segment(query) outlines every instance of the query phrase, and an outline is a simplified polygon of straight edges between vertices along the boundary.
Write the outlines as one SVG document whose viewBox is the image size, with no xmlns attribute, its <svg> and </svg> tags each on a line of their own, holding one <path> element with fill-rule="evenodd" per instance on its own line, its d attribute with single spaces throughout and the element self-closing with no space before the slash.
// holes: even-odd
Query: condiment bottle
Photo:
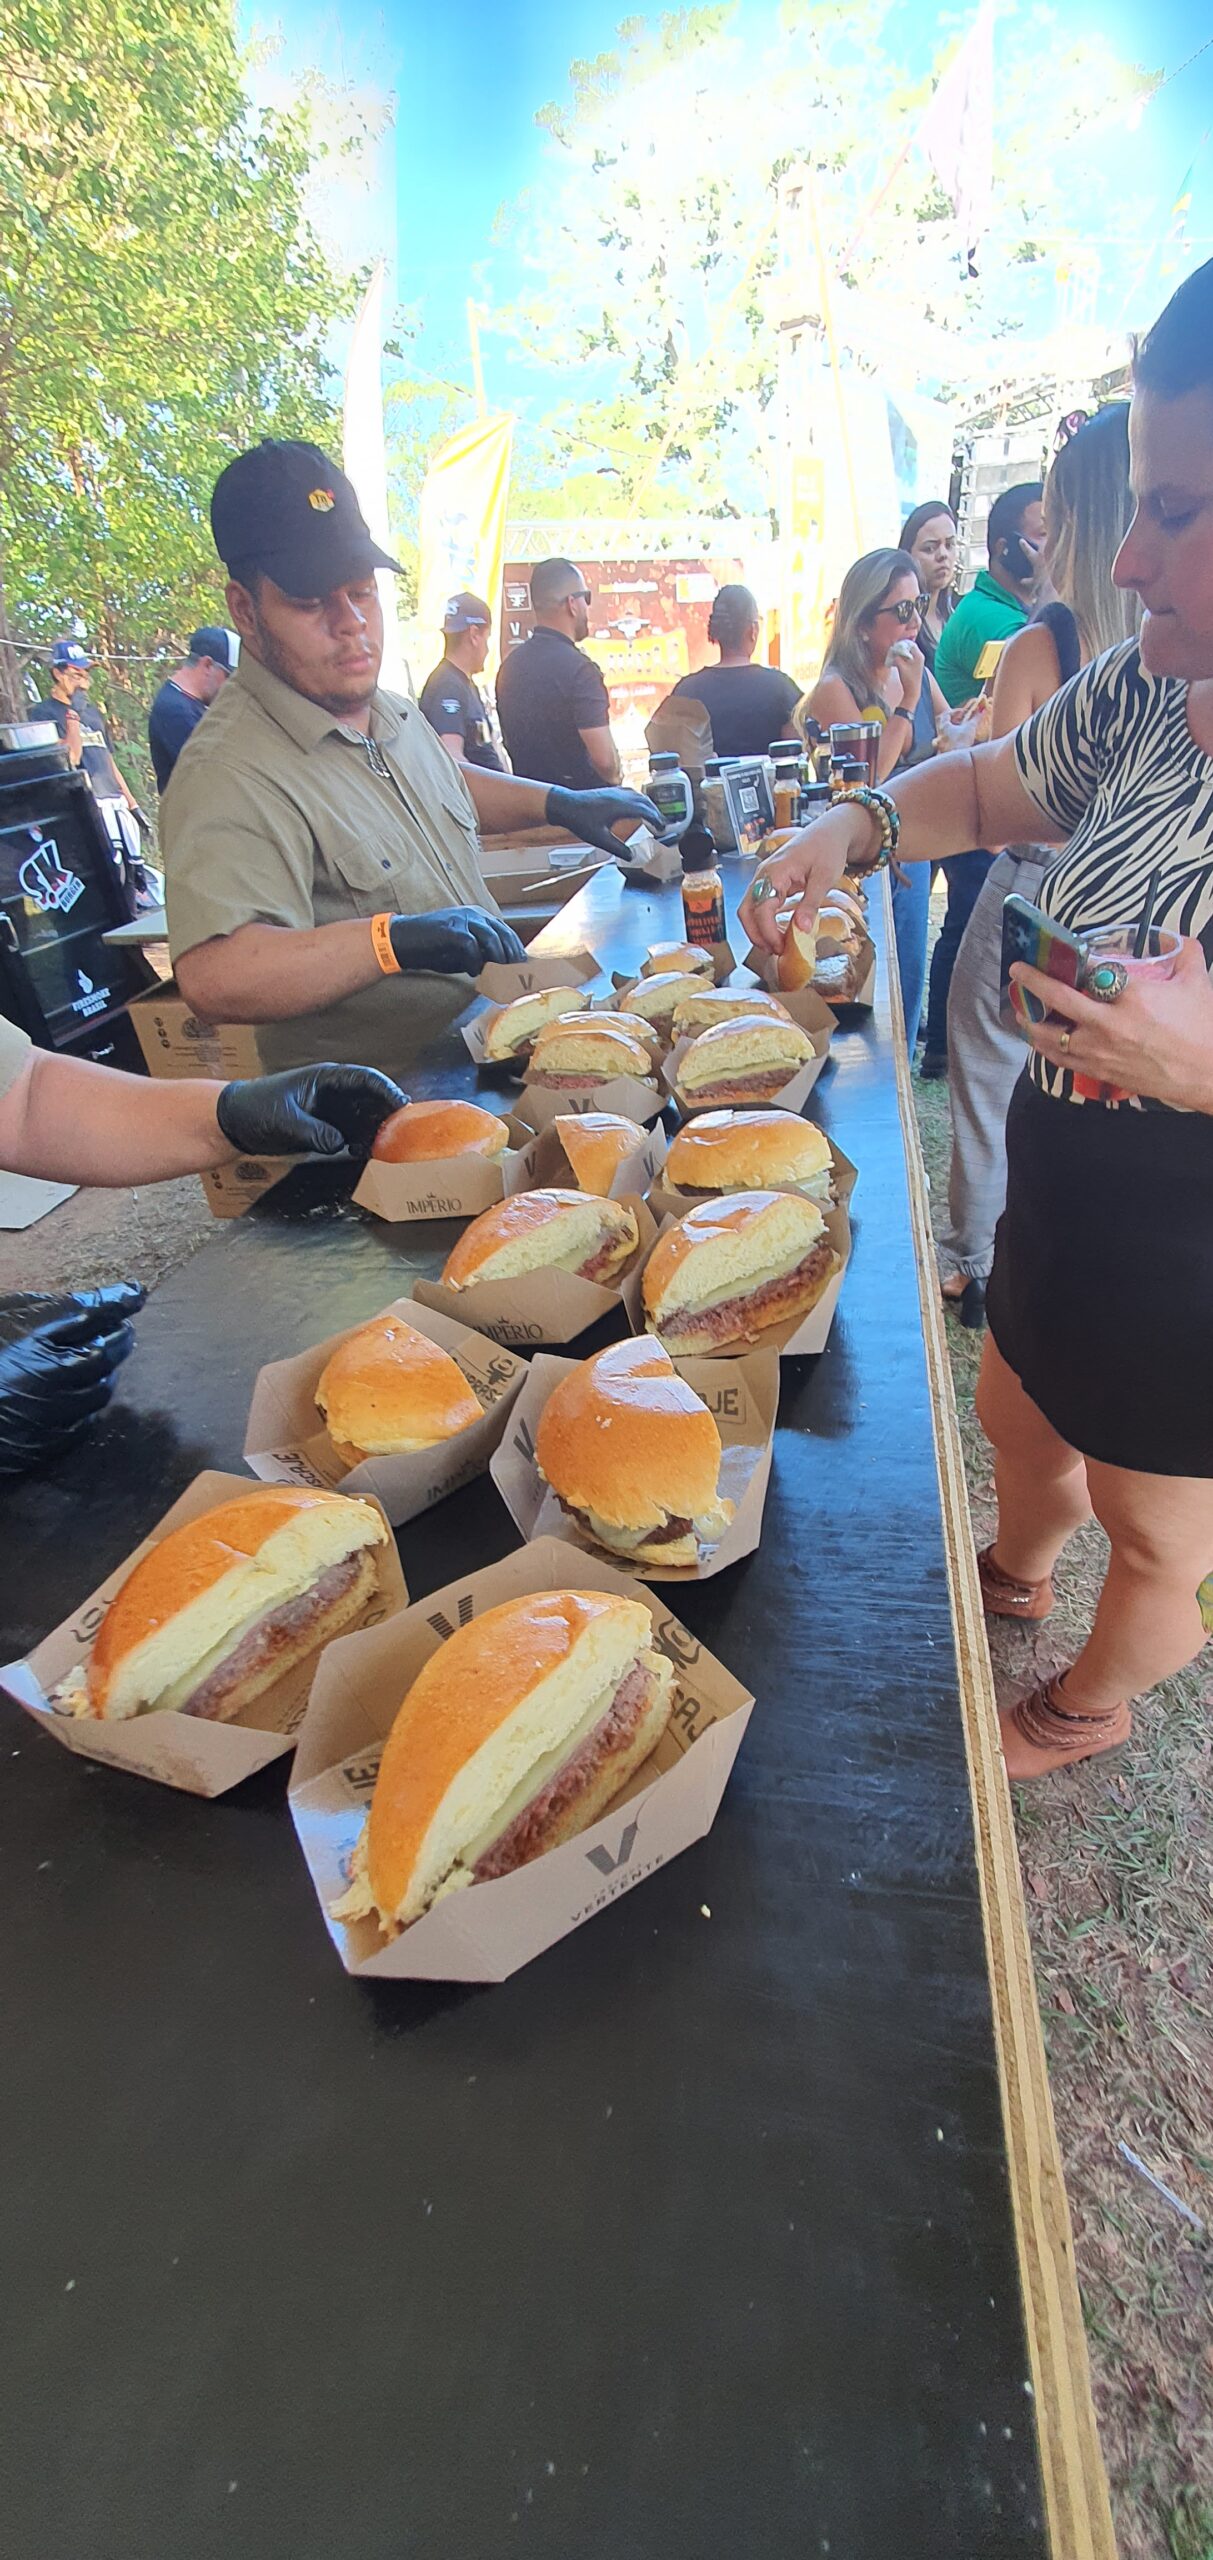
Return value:
<svg viewBox="0 0 1213 2560">
<path fill-rule="evenodd" d="M 800 787 L 801 748 L 798 741 L 772 741 L 768 751 L 773 770 L 772 790 L 775 827 L 780 829 L 796 827 Z"/>
<path fill-rule="evenodd" d="M 802 826 L 809 823 L 831 805 L 832 791 L 829 780 L 806 779 L 801 781 L 798 809 L 798 824 Z"/>
<path fill-rule="evenodd" d="M 692 822 L 694 807 L 691 785 L 679 762 L 678 754 L 671 752 L 655 752 L 650 755 L 648 794 L 661 812 L 662 822 L 658 838 L 663 844 L 677 843 Z"/>
<path fill-rule="evenodd" d="M 711 836 L 705 827 L 692 822 L 681 839 L 682 899 L 687 940 L 694 945 L 709 948 L 726 940 L 726 926 L 723 885 Z"/>
<path fill-rule="evenodd" d="M 867 785 L 869 778 L 867 760 L 832 756 L 830 766 L 830 788 L 833 796 L 844 789 Z"/>
</svg>

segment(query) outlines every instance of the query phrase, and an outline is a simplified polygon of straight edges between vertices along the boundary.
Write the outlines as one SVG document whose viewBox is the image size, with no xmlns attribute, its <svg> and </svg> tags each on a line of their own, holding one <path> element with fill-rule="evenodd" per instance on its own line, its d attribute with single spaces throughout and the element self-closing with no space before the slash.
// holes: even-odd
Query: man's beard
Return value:
<svg viewBox="0 0 1213 2560">
<path fill-rule="evenodd" d="M 263 620 L 254 599 L 253 612 L 258 654 L 265 667 L 292 690 L 337 717 L 345 717 L 366 707 L 373 698 L 378 682 L 378 665 L 370 671 L 364 687 L 356 693 L 335 694 L 318 692 L 301 681 L 295 659 L 278 642 Z"/>
</svg>

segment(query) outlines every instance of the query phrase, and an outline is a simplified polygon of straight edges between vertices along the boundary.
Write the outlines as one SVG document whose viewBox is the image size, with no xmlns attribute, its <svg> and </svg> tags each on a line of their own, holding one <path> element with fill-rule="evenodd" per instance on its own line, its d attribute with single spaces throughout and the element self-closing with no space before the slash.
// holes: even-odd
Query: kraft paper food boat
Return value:
<svg viewBox="0 0 1213 2560">
<path fill-rule="evenodd" d="M 774 955 L 751 947 L 746 956 L 747 966 L 756 972 L 770 993 L 776 994 L 789 1010 L 806 994 L 812 994 L 831 1011 L 872 1008 L 875 999 L 876 955 L 875 945 L 865 931 L 861 936 L 857 964 L 856 993 L 841 1003 L 836 1000 L 832 1005 L 812 987 L 790 994 L 781 989 L 778 982 L 778 964 Z M 836 953 L 842 946 L 828 936 L 821 936 L 817 946 L 819 958 Z"/>
<path fill-rule="evenodd" d="M 600 963 L 589 950 L 581 949 L 568 954 L 547 956 L 538 953 L 516 963 L 487 963 L 474 983 L 477 991 L 497 1008 L 521 995 L 558 986 L 576 987 L 591 981 L 600 974 Z"/>
<path fill-rule="evenodd" d="M 525 1178 L 511 1183 L 512 1190 L 536 1187 L 579 1188 L 553 1122 L 548 1122 L 519 1159 L 520 1168 L 525 1168 Z M 606 1196 L 616 1200 L 635 1195 L 644 1196 L 658 1178 L 668 1147 L 667 1133 L 660 1124 L 647 1131 L 642 1144 L 620 1162 Z"/>
<path fill-rule="evenodd" d="M 313 1689 L 290 1787 L 290 1809 L 326 1924 L 347 1972 L 374 1978 L 499 1982 L 655 1872 L 711 1828 L 755 1701 L 646 1586 L 558 1540 L 543 1537 L 483 1571 L 462 1577 L 382 1626 L 329 1647 Z M 565 1588 L 603 1589 L 645 1602 L 653 1622 L 653 1644 L 675 1663 L 680 1688 L 669 1727 L 649 1761 L 594 1826 L 511 1875 L 467 1888 L 439 1902 L 409 1928 L 386 1940 L 374 1920 L 345 1924 L 332 1916 L 348 1885 L 351 1856 L 361 1833 L 383 1746 L 399 1705 L 422 1666 L 448 1636 L 479 1612 L 521 1594 Z"/>
<path fill-rule="evenodd" d="M 757 1548 L 770 1472 L 773 1436 L 779 1397 L 779 1362 L 773 1351 L 757 1350 L 739 1358 L 677 1360 L 677 1372 L 712 1411 L 723 1442 L 719 1494 L 735 1504 L 734 1516 L 724 1537 L 692 1567 L 632 1563 L 622 1556 L 608 1559 L 619 1573 L 647 1582 L 693 1583 L 710 1579 Z M 531 1361 L 526 1382 L 490 1465 L 490 1473 L 525 1540 L 549 1537 L 565 1542 L 573 1552 L 572 1574 L 580 1557 L 604 1552 L 562 1512 L 559 1500 L 539 1473 L 534 1450 L 541 1413 L 553 1389 L 580 1363 L 540 1352 Z"/>
<path fill-rule="evenodd" d="M 551 1091 L 533 1083 L 525 1082 L 518 1110 L 536 1130 L 545 1130 L 558 1115 L 573 1112 L 598 1111 L 621 1114 L 647 1127 L 660 1118 L 668 1098 L 657 1076 L 651 1085 L 631 1077 L 618 1077 L 605 1084 L 580 1086 L 571 1090 Z"/>
<path fill-rule="evenodd" d="M 728 939 L 705 947 L 712 958 L 714 980 L 717 985 L 723 985 L 737 974 L 738 965 Z M 617 1002 L 618 992 L 623 986 L 633 984 L 649 954 L 647 950 L 633 972 L 612 971 L 611 977 L 614 994 L 603 1001 L 609 1005 Z M 689 937 L 672 932 L 663 938 L 670 941 L 685 941 Z"/>
<path fill-rule="evenodd" d="M 831 1007 L 809 988 L 790 993 L 779 993 L 780 1004 L 812 1043 L 813 1054 L 775 1095 L 753 1107 L 772 1107 L 800 1113 L 825 1064 L 836 1024 Z M 679 1041 L 667 1055 L 661 1071 L 662 1080 L 682 1119 L 692 1117 L 697 1110 L 720 1107 L 708 1104 L 684 1104 L 674 1090 L 680 1062 L 693 1042 L 689 1038 Z"/>
<path fill-rule="evenodd" d="M 247 1478 L 208 1470 L 198 1476 L 137 1549 L 74 1612 L 25 1659 L 0 1667 L 0 1684 L 54 1739 L 77 1754 L 204 1797 L 217 1797 L 271 1761 L 294 1749 L 316 1668 L 314 1661 L 295 1667 L 232 1722 L 213 1722 L 178 1712 L 156 1712 L 117 1722 L 75 1717 L 52 1703 L 51 1692 L 87 1660 L 104 1612 L 139 1559 L 169 1532 L 252 1488 Z M 362 1623 L 367 1628 L 404 1610 L 409 1595 L 392 1535 L 376 1552 L 379 1588 Z"/>
<path fill-rule="evenodd" d="M 627 1276 L 608 1288 L 564 1271 L 539 1269 L 510 1281 L 486 1282 L 458 1292 L 419 1279 L 414 1286 L 414 1300 L 475 1329 L 495 1342 L 525 1346 L 568 1343 L 623 1302 Z M 641 1239 L 633 1271 L 639 1268 L 657 1235 L 654 1221 L 643 1199 L 633 1194 L 623 1203 L 635 1212 Z"/>
<path fill-rule="evenodd" d="M 820 1298 L 801 1320 L 791 1319 L 781 1325 L 764 1328 L 754 1348 L 768 1349 L 783 1357 L 802 1357 L 822 1352 L 827 1343 L 851 1253 L 852 1239 L 847 1203 L 856 1178 L 855 1170 L 837 1150 L 832 1149 L 839 1180 L 840 1203 L 825 1213 L 825 1231 L 841 1261 Z M 647 1331 L 642 1293 L 643 1265 L 627 1274 L 623 1297 L 635 1332 Z M 740 1347 L 736 1343 L 723 1345 L 718 1353 L 705 1346 L 703 1359 L 738 1358 Z M 658 1233 L 663 1234 L 679 1221 L 667 1215 Z"/>
<path fill-rule="evenodd" d="M 380 1312 L 395 1314 L 452 1356 L 482 1407 L 480 1419 L 446 1442 L 417 1453 L 373 1456 L 346 1471 L 321 1420 L 313 1397 L 323 1369 L 339 1344 L 363 1328 L 351 1326 L 295 1357 L 264 1366 L 255 1380 L 243 1454 L 253 1474 L 265 1481 L 315 1485 L 377 1500 L 391 1524 L 398 1528 L 486 1470 L 527 1373 L 526 1363 L 470 1328 L 408 1298 L 400 1298 Z"/>
<path fill-rule="evenodd" d="M 534 1128 L 515 1114 L 505 1114 L 511 1140 L 503 1155 L 495 1160 L 469 1154 L 399 1165 L 368 1158 L 352 1196 L 357 1205 L 388 1222 L 415 1222 L 474 1216 L 515 1190 L 531 1187 L 535 1178 L 527 1168 L 526 1151 L 533 1142 Z"/>
<path fill-rule="evenodd" d="M 683 1217 L 691 1210 L 704 1204 L 706 1197 L 718 1197 L 723 1205 L 729 1194 L 709 1195 L 685 1191 L 669 1180 L 664 1168 L 650 1188 L 647 1201 L 652 1214 L 659 1223 Z M 848 1211 L 858 1177 L 856 1168 L 832 1140 L 828 1140 L 836 1199 Z M 771 1182 L 760 1187 L 774 1191 L 793 1190 L 794 1186 Z"/>
</svg>

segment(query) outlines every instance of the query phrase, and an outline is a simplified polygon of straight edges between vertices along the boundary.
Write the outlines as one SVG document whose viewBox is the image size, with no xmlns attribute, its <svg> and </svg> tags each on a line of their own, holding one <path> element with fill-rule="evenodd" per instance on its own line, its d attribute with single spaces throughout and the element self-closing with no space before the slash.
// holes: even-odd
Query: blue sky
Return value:
<svg viewBox="0 0 1213 2560">
<path fill-rule="evenodd" d="M 276 42 L 276 69 L 291 78 L 316 65 L 330 76 L 396 97 L 395 133 L 383 149 L 375 185 L 350 212 L 350 236 L 363 256 L 380 250 L 394 266 L 398 298 L 419 308 L 418 359 L 435 372 L 468 378 L 464 302 L 483 280 L 504 300 L 514 283 L 510 252 L 492 243 L 497 209 L 542 177 L 543 137 L 533 122 L 539 105 L 566 96 L 569 62 L 609 47 L 622 17 L 658 14 L 614 0 L 354 0 L 339 7 L 303 0 L 281 19 L 257 0 L 239 0 L 242 34 Z M 1156 202 L 1161 228 L 1188 163 L 1198 158 L 1190 236 L 1213 256 L 1213 52 L 1213 45 L 1149 105 L 1136 135 L 1122 143 Z M 1125 56 L 1151 70 L 1173 71 L 1211 35 L 1207 0 L 1070 0 L 1065 19 L 1073 36 L 1103 31 Z M 908 0 L 904 13 L 907 68 L 914 70 L 969 14 L 963 5 L 934 14 Z M 489 399 L 510 399 L 520 387 L 505 375 L 501 348 L 489 336 L 484 348 Z M 770 39 L 777 31 L 776 0 L 740 0 L 741 16 Z"/>
</svg>

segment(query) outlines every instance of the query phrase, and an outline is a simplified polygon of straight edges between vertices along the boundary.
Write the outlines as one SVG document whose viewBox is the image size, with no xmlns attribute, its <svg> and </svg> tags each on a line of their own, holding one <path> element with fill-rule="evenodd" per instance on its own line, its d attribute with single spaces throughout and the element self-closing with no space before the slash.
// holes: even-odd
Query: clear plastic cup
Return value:
<svg viewBox="0 0 1213 2560">
<path fill-rule="evenodd" d="M 1095 928 L 1078 934 L 1087 954 L 1082 984 L 1093 994 L 1099 994 L 1098 976 L 1101 962 L 1116 960 L 1124 969 L 1130 980 L 1147 977 L 1171 978 L 1182 943 L 1179 936 L 1163 928 L 1151 927 L 1147 935 L 1145 951 L 1138 956 L 1134 948 L 1138 932 L 1137 926 Z"/>
</svg>

